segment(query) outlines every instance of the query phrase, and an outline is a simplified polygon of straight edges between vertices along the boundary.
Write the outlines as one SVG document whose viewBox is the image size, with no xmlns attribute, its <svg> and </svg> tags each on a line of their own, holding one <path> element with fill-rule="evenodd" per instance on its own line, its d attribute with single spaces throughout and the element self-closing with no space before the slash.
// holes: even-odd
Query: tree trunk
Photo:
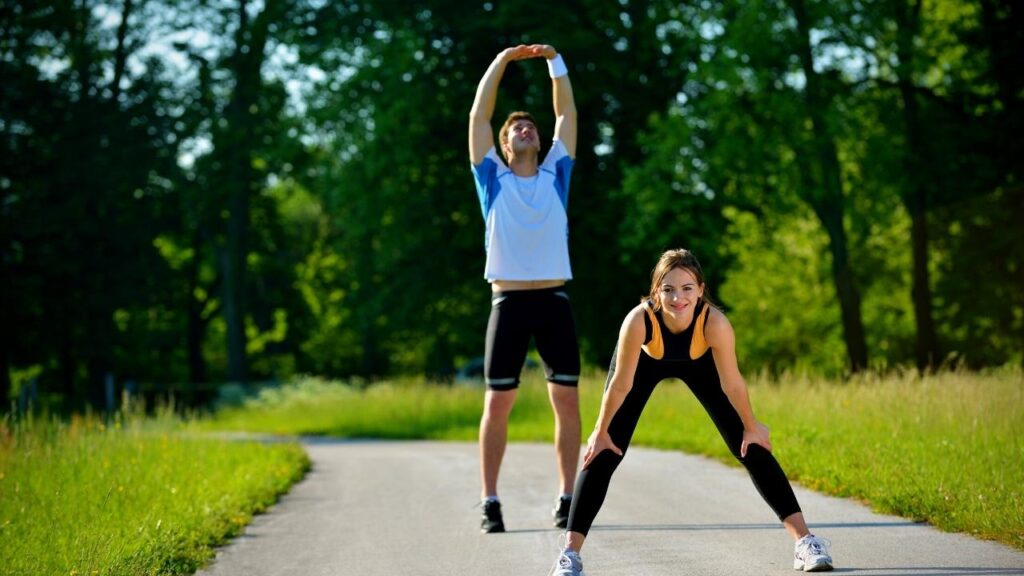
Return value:
<svg viewBox="0 0 1024 576">
<path fill-rule="evenodd" d="M 810 177 L 803 187 L 802 196 L 812 207 L 829 235 L 829 246 L 832 258 L 832 274 L 840 304 L 844 338 L 851 371 L 858 372 L 867 367 L 868 357 L 862 318 L 859 292 L 849 264 L 847 241 L 843 223 L 844 205 L 840 168 L 835 143 L 828 131 L 824 115 L 828 104 L 819 76 L 814 69 L 810 40 L 810 24 L 803 0 L 789 0 L 797 23 L 799 44 L 798 50 L 806 80 L 805 101 L 807 115 L 813 126 L 812 144 L 817 156 L 818 178 Z"/>
<path fill-rule="evenodd" d="M 912 225 L 911 233 L 913 261 L 913 273 L 912 296 L 914 305 L 916 328 L 916 357 L 919 370 L 930 370 L 941 359 L 937 334 L 933 318 L 931 301 L 930 274 L 928 268 L 928 247 L 929 241 L 927 215 L 926 209 L 918 203 L 924 202 L 924 195 L 919 190 L 913 204 L 906 207 L 911 211 Z"/>
<path fill-rule="evenodd" d="M 69 46 L 71 50 L 71 64 L 79 82 L 79 91 L 81 100 L 84 101 L 91 95 L 93 79 L 93 56 L 91 48 L 88 44 L 87 32 L 91 27 L 91 7 L 84 1 L 73 7 L 74 16 L 69 31 Z"/>
<path fill-rule="evenodd" d="M 901 100 L 906 140 L 903 156 L 906 174 L 905 187 L 901 198 L 911 218 L 911 239 L 913 263 L 912 295 L 916 327 L 916 339 L 915 354 L 919 370 L 929 370 L 940 358 L 938 340 L 932 313 L 928 250 L 929 246 L 927 213 L 928 209 L 928 189 L 923 180 L 928 164 L 925 152 L 918 106 L 912 81 L 913 59 L 913 44 L 918 28 L 921 0 L 917 0 L 909 9 L 904 2 L 900 0 L 895 11 L 898 32 L 897 53 L 899 63 L 896 69 Z"/>
<path fill-rule="evenodd" d="M 362 337 L 362 360 L 359 375 L 370 380 L 385 373 L 385 363 L 381 350 L 380 330 L 377 323 L 381 308 L 379 282 L 375 280 L 375 255 L 372 247 L 375 243 L 372 238 L 378 232 L 370 232 L 365 238 L 365 246 L 354 259 L 354 271 L 358 280 L 358 287 L 353 293 L 353 301 L 359 302 L 354 318 Z"/>
<path fill-rule="evenodd" d="M 245 319 L 246 315 L 246 267 L 251 196 L 256 188 L 256 175 L 252 166 L 253 141 L 251 112 L 256 105 L 261 83 L 261 71 L 268 34 L 271 7 L 281 3 L 270 3 L 250 25 L 245 0 L 239 0 L 239 18 L 234 59 L 235 87 L 227 111 L 228 126 L 224 144 L 228 145 L 226 183 L 229 187 L 228 252 L 224 262 L 224 313 L 227 326 L 228 376 L 230 381 L 244 382 L 247 378 Z"/>
<path fill-rule="evenodd" d="M 860 295 L 850 267 L 847 240 L 843 223 L 843 206 L 828 202 L 812 203 L 812 207 L 828 234 L 832 276 L 840 306 L 842 326 L 851 372 L 859 372 L 867 367 L 867 348 L 862 319 Z M 831 154 L 836 153 L 833 147 Z"/>
<path fill-rule="evenodd" d="M 120 97 L 121 89 L 120 85 L 123 78 L 126 65 L 127 55 L 127 49 L 126 42 L 128 27 L 128 21 L 131 15 L 133 8 L 133 0 L 123 0 L 122 19 L 118 27 L 117 36 L 117 43 L 114 56 L 114 74 L 111 83 L 111 100 L 116 103 Z"/>
<path fill-rule="evenodd" d="M 232 172 L 239 177 L 230 193 L 228 231 L 228 252 L 224 260 L 225 265 L 224 274 L 224 310 L 227 332 L 228 366 L 228 380 L 238 382 L 247 381 L 246 341 L 245 326 L 245 272 L 248 224 L 249 200 L 248 185 L 251 179 L 250 170 L 237 165 Z"/>
<path fill-rule="evenodd" d="M 192 241 L 193 255 L 192 260 L 187 269 L 187 340 L 186 344 L 189 372 L 189 382 L 194 383 L 206 382 L 206 367 L 202 352 L 202 347 L 207 323 L 202 316 L 204 303 L 197 301 L 195 294 L 199 281 L 199 270 L 202 257 L 202 241 L 199 232 L 194 232 Z"/>
<path fill-rule="evenodd" d="M 1014 215 L 1024 214 L 1024 164 L 1020 161 L 1022 150 L 1020 135 L 1024 127 L 1024 63 L 1021 57 L 1024 52 L 1024 8 L 1018 0 L 981 0 L 981 36 L 987 44 L 989 73 L 997 88 L 996 93 L 1000 106 L 992 115 L 993 131 L 988 139 L 987 156 L 995 160 L 995 171 L 999 176 L 993 184 L 995 188 L 1005 186 L 1005 210 L 1012 223 Z M 1015 286 L 1024 285 L 1024 266 L 1020 266 L 1019 257 L 1008 262 L 1008 277 Z M 1007 311 L 1024 306 L 1024 299 L 1018 289 L 1011 301 L 1005 303 Z M 1021 228 L 1016 227 L 1007 245 L 1018 246 L 1023 245 Z M 1016 336 L 1019 342 L 1024 342 L 1024 323 L 1017 322 Z M 1004 250 L 994 257 L 1008 259 Z"/>
</svg>

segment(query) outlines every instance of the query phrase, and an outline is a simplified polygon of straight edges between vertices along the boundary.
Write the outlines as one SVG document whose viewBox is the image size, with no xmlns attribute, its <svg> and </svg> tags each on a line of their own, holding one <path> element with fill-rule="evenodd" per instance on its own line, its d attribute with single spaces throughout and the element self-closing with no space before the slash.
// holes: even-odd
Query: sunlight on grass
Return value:
<svg viewBox="0 0 1024 576">
<path fill-rule="evenodd" d="M 929 522 L 945 530 L 966 532 L 1024 548 L 1024 385 L 1019 370 L 990 373 L 945 373 L 924 378 L 909 374 L 885 377 L 867 376 L 842 384 L 813 378 L 757 379 L 750 388 L 757 416 L 771 428 L 775 455 L 791 477 L 808 487 L 831 494 L 861 499 L 877 510 Z M 657 392 L 635 441 L 648 445 L 710 455 L 729 463 L 733 460 L 702 410 L 682 384 L 673 384 Z"/>
<path fill-rule="evenodd" d="M 39 418 L 0 423 L 0 574 L 81 575 L 191 574 L 213 555 L 213 547 L 242 530 L 253 514 L 264 510 L 304 474 L 309 462 L 301 448 L 293 444 L 265 445 L 200 437 L 184 433 L 182 423 L 169 414 L 158 418 L 119 417 L 108 425 L 96 418 L 75 417 L 68 422 Z"/>
</svg>

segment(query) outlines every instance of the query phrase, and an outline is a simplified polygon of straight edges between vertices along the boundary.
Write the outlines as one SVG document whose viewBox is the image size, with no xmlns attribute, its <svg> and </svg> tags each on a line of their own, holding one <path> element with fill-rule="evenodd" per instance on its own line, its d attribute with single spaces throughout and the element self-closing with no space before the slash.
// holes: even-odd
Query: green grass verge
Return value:
<svg viewBox="0 0 1024 576">
<path fill-rule="evenodd" d="M 771 427 L 775 454 L 791 478 L 810 488 L 867 502 L 876 510 L 928 522 L 944 530 L 964 532 L 1024 549 L 1024 381 L 1018 370 L 992 374 L 948 373 L 922 378 L 911 375 L 883 378 L 871 375 L 842 385 L 799 377 L 779 383 L 758 382 L 750 391 L 757 416 Z M 725 461 L 732 461 L 719 437 L 681 383 L 667 388 L 646 417 L 652 424 L 636 434 L 637 443 L 710 455 Z M 684 422 L 679 428 L 666 425 L 671 421 Z"/>
<path fill-rule="evenodd" d="M 310 464 L 304 452 L 295 444 L 264 445 L 205 437 L 189 433 L 181 422 L 166 416 L 158 419 L 128 418 L 107 426 L 93 418 L 75 418 L 68 422 L 34 420 L 0 423 L 0 575 L 87 576 L 191 574 L 213 556 L 213 547 L 239 532 L 253 514 L 264 510 L 304 474 Z"/>
<path fill-rule="evenodd" d="M 792 479 L 821 492 L 864 500 L 876 510 L 928 522 L 944 530 L 965 532 L 1024 548 L 1024 377 L 1019 368 L 986 373 L 943 373 L 922 378 L 912 373 L 861 377 L 843 383 L 805 377 L 751 378 L 751 396 L 757 416 L 771 428 L 775 454 Z M 375 384 L 365 390 L 315 379 L 303 379 L 283 388 L 267 391 L 242 407 L 223 411 L 205 427 L 291 434 L 321 434 L 351 437 L 416 438 L 476 440 L 483 390 L 464 386 L 442 387 L 407 381 Z M 666 380 L 651 397 L 633 444 L 708 455 L 736 465 L 705 413 L 682 382 Z M 520 389 L 509 430 L 511 441 L 551 441 L 553 422 L 541 373 L 528 372 Z M 605 375 L 599 371 L 585 373 L 580 395 L 585 437 L 596 419 Z"/>
</svg>

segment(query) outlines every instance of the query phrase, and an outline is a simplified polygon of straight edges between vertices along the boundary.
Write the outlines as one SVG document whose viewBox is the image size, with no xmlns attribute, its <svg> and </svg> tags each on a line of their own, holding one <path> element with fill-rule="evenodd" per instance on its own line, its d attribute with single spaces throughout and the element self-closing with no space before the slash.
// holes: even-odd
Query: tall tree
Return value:
<svg viewBox="0 0 1024 576">
<path fill-rule="evenodd" d="M 30 327 L 36 351 L 19 351 L 9 358 L 12 366 L 55 366 L 42 374 L 46 388 L 63 396 L 69 407 L 88 399 L 101 406 L 106 375 L 146 348 L 146 340 L 125 338 L 122 330 L 166 293 L 161 281 L 166 271 L 151 244 L 168 210 L 163 179 L 174 171 L 174 154 L 167 142 L 169 120 L 161 115 L 161 90 L 168 88 L 159 77 L 160 62 L 150 62 L 147 71 L 128 79 L 120 61 L 129 59 L 147 30 L 145 21 L 123 11 L 116 30 L 100 21 L 98 8 L 91 3 L 61 2 L 44 9 L 16 2 L 11 18 L 4 21 L 5 78 L 11 78 L 2 113 L 7 137 L 3 141 L 10 192 L 3 217 L 7 238 L 4 247 L 13 282 L 12 302 L 18 324 Z M 158 339 L 159 328 L 150 335 Z"/>
<path fill-rule="evenodd" d="M 787 0 L 796 22 L 796 53 L 799 58 L 806 85 L 804 93 L 805 113 L 811 125 L 811 138 L 801 150 L 808 158 L 814 158 L 813 171 L 808 163 L 800 163 L 804 169 L 801 195 L 814 210 L 829 236 L 829 248 L 832 260 L 833 279 L 839 300 L 847 352 L 851 370 L 857 372 L 867 367 L 868 354 L 861 311 L 861 298 L 850 263 L 847 236 L 844 225 L 844 198 L 842 176 L 834 138 L 830 133 L 828 115 L 831 108 L 831 99 L 822 78 L 815 68 L 811 34 L 814 25 L 805 0 Z"/>
<path fill-rule="evenodd" d="M 902 107 L 904 138 L 903 162 L 905 169 L 905 188 L 902 198 L 911 220 L 912 272 L 912 297 L 914 305 L 916 328 L 916 361 L 919 369 L 931 368 L 941 357 L 932 310 L 932 295 L 929 269 L 928 210 L 929 205 L 927 176 L 930 163 L 925 151 L 924 133 L 914 78 L 916 54 L 914 49 L 920 27 L 922 0 L 895 0 L 892 7 L 892 12 L 896 26 L 898 63 L 896 67 L 897 79 Z"/>
<path fill-rule="evenodd" d="M 228 380 L 245 382 L 247 378 L 246 341 L 246 269 L 249 246 L 251 198 L 257 191 L 260 183 L 253 166 L 254 135 L 252 118 L 257 108 L 259 92 L 263 82 L 262 68 L 265 61 L 270 28 L 286 10 L 284 1 L 264 4 L 254 18 L 250 16 L 250 3 L 246 0 L 239 0 L 237 4 L 237 23 L 234 52 L 231 58 L 234 83 L 231 99 L 225 111 L 226 129 L 218 132 L 219 139 L 215 141 L 215 146 L 224 150 L 224 177 L 221 182 L 227 189 L 229 215 L 228 220 L 227 249 L 223 261 L 224 314 L 227 327 Z"/>
</svg>

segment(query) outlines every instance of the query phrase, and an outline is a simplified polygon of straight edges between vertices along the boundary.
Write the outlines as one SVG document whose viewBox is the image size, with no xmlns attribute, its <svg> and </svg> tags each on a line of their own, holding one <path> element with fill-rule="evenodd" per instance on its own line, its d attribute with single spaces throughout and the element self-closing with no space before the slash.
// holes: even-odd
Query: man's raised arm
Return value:
<svg viewBox="0 0 1024 576">
<path fill-rule="evenodd" d="M 528 46 L 520 45 L 513 48 L 507 48 L 498 54 L 488 68 L 478 85 L 469 120 L 469 152 L 471 162 L 476 165 L 483 161 L 484 157 L 494 144 L 493 132 L 491 122 L 495 106 L 498 88 L 507 64 L 512 61 L 530 57 L 533 55 Z"/>
<path fill-rule="evenodd" d="M 571 158 L 575 158 L 576 154 L 577 126 L 577 111 L 567 69 L 564 63 L 553 47 L 544 45 L 542 52 L 548 60 L 549 73 L 552 78 L 553 90 L 553 104 L 556 121 L 554 137 L 562 142 Z"/>
</svg>

